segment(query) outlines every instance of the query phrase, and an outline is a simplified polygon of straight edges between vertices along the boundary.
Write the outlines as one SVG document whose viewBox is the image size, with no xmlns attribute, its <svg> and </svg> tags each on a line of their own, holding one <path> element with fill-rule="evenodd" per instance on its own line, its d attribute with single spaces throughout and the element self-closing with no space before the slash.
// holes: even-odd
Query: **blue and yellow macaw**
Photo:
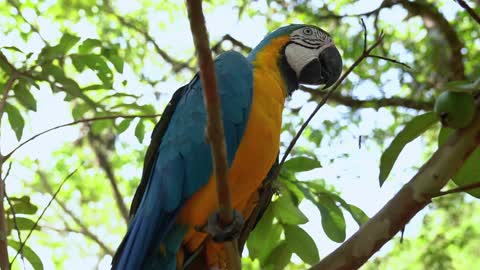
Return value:
<svg viewBox="0 0 480 270">
<path fill-rule="evenodd" d="M 208 219 L 218 209 L 215 180 L 212 174 L 212 162 L 209 145 L 205 138 L 206 116 L 200 79 L 197 74 L 191 82 L 177 90 L 153 132 L 151 144 L 147 150 L 142 178 L 133 200 L 131 210 L 132 219 L 127 232 L 113 260 L 112 267 L 118 270 L 157 269 L 173 270 L 180 269 L 191 254 L 204 245 L 206 266 L 202 268 L 226 268 L 225 256 L 222 245 L 215 242 L 205 233 L 194 229 L 206 224 Z M 341 57 L 328 33 L 313 25 L 292 24 L 278 29 L 266 36 L 247 58 L 236 52 L 227 52 L 220 55 L 215 62 L 216 75 L 221 103 L 229 167 L 228 176 L 232 197 L 232 204 L 245 218 L 249 217 L 255 206 L 258 190 L 278 155 L 284 100 L 301 84 L 310 84 L 330 86 L 338 79 L 342 68 Z"/>
</svg>

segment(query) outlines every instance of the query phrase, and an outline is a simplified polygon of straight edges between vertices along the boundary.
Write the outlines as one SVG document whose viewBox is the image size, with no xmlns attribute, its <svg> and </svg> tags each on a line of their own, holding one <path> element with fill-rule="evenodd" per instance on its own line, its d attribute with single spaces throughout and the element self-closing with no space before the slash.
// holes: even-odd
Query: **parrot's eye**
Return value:
<svg viewBox="0 0 480 270">
<path fill-rule="evenodd" d="M 303 29 L 303 32 L 304 34 L 309 36 L 313 34 L 313 30 L 310 28 L 307 28 Z"/>
</svg>

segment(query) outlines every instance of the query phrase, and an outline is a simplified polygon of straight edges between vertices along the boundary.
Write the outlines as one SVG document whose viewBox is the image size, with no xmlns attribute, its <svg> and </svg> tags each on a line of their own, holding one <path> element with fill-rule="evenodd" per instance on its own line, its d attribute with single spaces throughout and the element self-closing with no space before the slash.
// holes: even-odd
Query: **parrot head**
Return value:
<svg viewBox="0 0 480 270">
<path fill-rule="evenodd" d="M 334 84 L 341 75 L 342 67 L 342 58 L 331 37 L 327 32 L 313 25 L 293 24 L 287 26 L 281 27 L 267 35 L 257 47 L 250 53 L 249 58 L 254 58 L 256 54 L 269 45 L 277 40 L 282 40 L 282 46 L 278 54 L 278 61 L 279 67 L 288 84 L 288 92 L 290 93 L 298 87 L 298 84 L 323 85 L 327 88 Z"/>
</svg>

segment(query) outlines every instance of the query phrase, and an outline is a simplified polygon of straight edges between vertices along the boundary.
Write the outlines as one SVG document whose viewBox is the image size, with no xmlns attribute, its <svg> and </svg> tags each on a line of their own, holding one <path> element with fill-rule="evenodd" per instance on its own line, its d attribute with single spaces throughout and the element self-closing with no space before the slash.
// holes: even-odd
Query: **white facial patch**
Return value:
<svg viewBox="0 0 480 270">
<path fill-rule="evenodd" d="M 313 60 L 318 58 L 319 54 L 328 47 L 333 46 L 333 43 L 325 44 L 325 45 L 315 49 L 305 47 L 299 44 L 295 43 L 289 43 L 285 49 L 285 54 L 287 61 L 290 66 L 295 72 L 298 77 L 305 66 Z"/>
</svg>

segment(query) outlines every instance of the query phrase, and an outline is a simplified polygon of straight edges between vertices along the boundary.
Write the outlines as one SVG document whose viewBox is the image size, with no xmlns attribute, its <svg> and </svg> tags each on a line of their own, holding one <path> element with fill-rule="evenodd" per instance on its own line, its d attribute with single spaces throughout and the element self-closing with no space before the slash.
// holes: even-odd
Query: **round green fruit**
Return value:
<svg viewBox="0 0 480 270">
<path fill-rule="evenodd" d="M 435 113 L 439 116 L 443 125 L 449 127 L 457 129 L 466 127 L 470 124 L 474 116 L 475 112 L 475 104 L 473 96 L 470 93 L 445 91 L 439 95 L 435 102 L 434 109 Z"/>
</svg>

